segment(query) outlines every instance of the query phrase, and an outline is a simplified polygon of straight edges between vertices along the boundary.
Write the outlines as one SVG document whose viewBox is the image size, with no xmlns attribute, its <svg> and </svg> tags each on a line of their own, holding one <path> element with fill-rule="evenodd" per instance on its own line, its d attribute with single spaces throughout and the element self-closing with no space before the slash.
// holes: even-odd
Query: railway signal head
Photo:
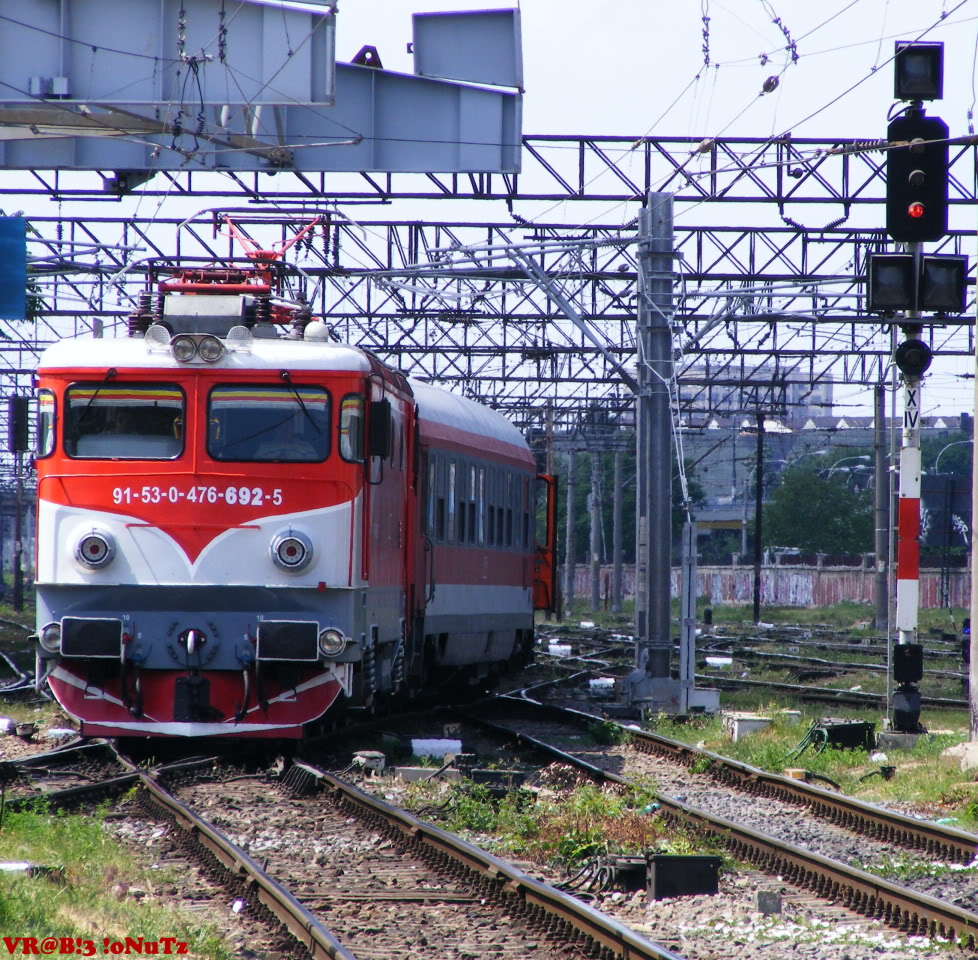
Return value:
<svg viewBox="0 0 978 960">
<path fill-rule="evenodd" d="M 906 339 L 897 346 L 894 359 L 898 368 L 905 377 L 917 379 L 930 367 L 932 360 L 932 352 L 929 346 L 919 339 Z"/>
<path fill-rule="evenodd" d="M 943 315 L 961 315 L 966 309 L 968 259 L 966 255 L 894 253 L 870 253 L 868 260 L 867 293 L 867 307 L 869 311 L 887 314 L 909 311 L 930 312 Z"/>
<path fill-rule="evenodd" d="M 924 116 L 921 110 L 912 109 L 889 124 L 887 135 L 889 145 L 886 162 L 886 231 L 893 239 L 905 242 L 919 242 L 937 240 L 946 234 L 948 225 L 948 128 L 941 118 Z"/>
<path fill-rule="evenodd" d="M 894 96 L 896 100 L 912 101 L 942 99 L 943 94 L 943 44 L 932 42 L 923 43 L 900 41 L 895 43 L 894 68 Z"/>
</svg>

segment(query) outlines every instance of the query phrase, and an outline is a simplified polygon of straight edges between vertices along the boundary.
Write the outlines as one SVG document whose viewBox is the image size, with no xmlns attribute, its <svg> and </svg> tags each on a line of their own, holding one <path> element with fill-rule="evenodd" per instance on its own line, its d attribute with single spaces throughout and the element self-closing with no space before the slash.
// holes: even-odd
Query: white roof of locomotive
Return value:
<svg viewBox="0 0 978 960">
<path fill-rule="evenodd" d="M 220 360 L 212 364 L 192 365 L 196 369 L 254 370 L 259 369 L 370 372 L 371 360 L 361 349 L 350 345 L 318 340 L 290 340 L 277 338 L 254 338 L 248 350 L 229 349 Z M 82 338 L 61 340 L 44 350 L 39 359 L 38 370 L 63 369 L 77 370 L 81 376 L 89 369 L 100 375 L 109 367 L 136 368 L 158 371 L 189 368 L 174 360 L 168 349 L 149 349 L 142 337 L 130 338 Z M 506 443 L 526 450 L 527 445 L 520 431 L 502 415 L 488 407 L 439 387 L 409 378 L 422 419 Z"/>
<path fill-rule="evenodd" d="M 370 371 L 370 360 L 362 350 L 348 345 L 327 341 L 295 340 L 259 337 L 249 341 L 248 349 L 228 349 L 222 358 L 213 364 L 193 365 L 198 368 L 244 370 L 264 369 Z M 142 337 L 102 339 L 86 338 L 62 340 L 47 348 L 41 355 L 38 366 L 41 370 L 53 368 L 95 369 L 104 371 L 108 366 L 153 369 L 187 369 L 189 365 L 176 362 L 167 348 L 150 349 Z"/>
</svg>

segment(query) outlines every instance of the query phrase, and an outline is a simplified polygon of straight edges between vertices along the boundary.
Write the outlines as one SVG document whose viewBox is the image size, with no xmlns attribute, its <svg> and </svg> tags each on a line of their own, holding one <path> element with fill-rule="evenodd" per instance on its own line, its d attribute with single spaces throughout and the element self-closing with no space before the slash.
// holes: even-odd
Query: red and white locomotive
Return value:
<svg viewBox="0 0 978 960">
<path fill-rule="evenodd" d="M 364 708 L 454 674 L 473 679 L 532 655 L 534 606 L 553 606 L 553 481 L 540 476 L 520 431 L 490 408 L 404 376 L 364 350 L 335 342 L 326 324 L 274 304 L 271 270 L 205 267 L 155 279 L 125 338 L 63 341 L 45 351 L 38 366 L 37 670 L 84 735 L 299 738 L 343 703 Z M 547 542 L 535 545 L 535 502 L 542 483 L 547 495 Z"/>
</svg>

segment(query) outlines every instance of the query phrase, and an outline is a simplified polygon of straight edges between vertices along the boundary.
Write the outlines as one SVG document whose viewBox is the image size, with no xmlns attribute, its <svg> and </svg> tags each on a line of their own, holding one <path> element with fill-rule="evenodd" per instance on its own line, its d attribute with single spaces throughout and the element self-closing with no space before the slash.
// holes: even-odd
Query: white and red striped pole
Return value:
<svg viewBox="0 0 978 960">
<path fill-rule="evenodd" d="M 919 592 L 921 460 L 919 422 L 920 418 L 920 378 L 906 377 L 904 385 L 904 411 L 899 470 L 899 493 L 897 519 L 896 620 L 899 644 L 913 643 L 916 637 L 918 622 Z"/>
<path fill-rule="evenodd" d="M 920 733 L 920 694 L 917 684 L 923 676 L 923 649 L 917 642 L 919 591 L 921 466 L 920 436 L 921 377 L 930 365 L 932 355 L 929 347 L 914 336 L 921 329 L 916 325 L 907 325 L 904 329 L 907 338 L 897 347 L 895 359 L 904 381 L 904 413 L 900 462 L 900 476 L 897 518 L 896 623 L 898 643 L 893 649 L 892 671 L 894 680 L 898 685 L 892 699 L 893 728 L 905 733 Z"/>
</svg>

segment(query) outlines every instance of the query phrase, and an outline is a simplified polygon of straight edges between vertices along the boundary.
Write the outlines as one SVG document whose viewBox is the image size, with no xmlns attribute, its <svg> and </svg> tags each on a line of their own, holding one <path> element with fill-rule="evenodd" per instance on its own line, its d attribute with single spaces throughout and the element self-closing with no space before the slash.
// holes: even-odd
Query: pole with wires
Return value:
<svg viewBox="0 0 978 960">
<path fill-rule="evenodd" d="M 653 711 L 676 713 L 679 706 L 679 686 L 671 679 L 671 513 L 672 429 L 670 393 L 673 371 L 671 330 L 674 274 L 673 202 L 670 194 L 651 193 L 640 215 L 638 255 L 639 287 L 637 318 L 637 429 L 636 433 L 638 485 L 636 547 L 637 564 L 636 643 L 636 667 L 631 697 Z"/>
</svg>

